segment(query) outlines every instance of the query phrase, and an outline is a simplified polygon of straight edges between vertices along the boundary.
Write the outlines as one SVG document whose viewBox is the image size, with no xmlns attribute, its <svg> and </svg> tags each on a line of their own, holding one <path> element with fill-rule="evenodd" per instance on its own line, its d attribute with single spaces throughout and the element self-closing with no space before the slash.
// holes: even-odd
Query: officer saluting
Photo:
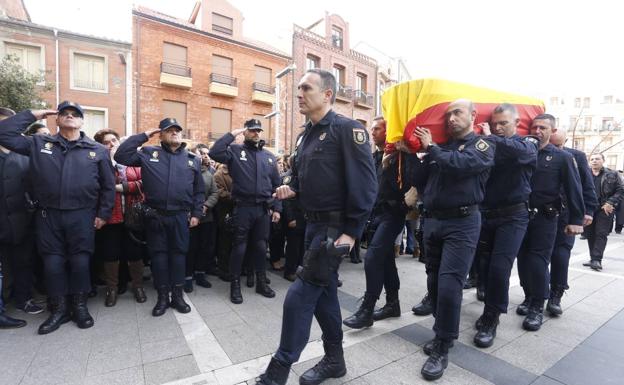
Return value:
<svg viewBox="0 0 624 385">
<path fill-rule="evenodd" d="M 182 143 L 181 126 L 174 118 L 165 118 L 159 123 L 159 128 L 128 137 L 119 147 L 114 157 L 118 163 L 128 166 L 141 167 L 144 193 L 147 207 L 145 213 L 145 227 L 147 247 L 151 258 L 154 281 L 158 294 L 158 300 L 152 312 L 152 316 L 162 316 L 166 311 L 167 307 L 171 306 L 181 313 L 190 313 L 190 306 L 183 300 L 183 287 L 185 276 L 185 261 L 188 250 L 190 233 L 189 227 L 197 226 L 202 213 L 202 205 L 204 201 L 204 183 L 201 175 L 200 160 L 192 153 L 186 150 L 186 143 Z M 151 136 L 160 133 L 161 146 L 143 146 L 137 152 L 137 147 L 148 141 Z M 171 290 L 171 300 L 168 298 Z"/>
<path fill-rule="evenodd" d="M 113 168 L 107 150 L 80 131 L 83 124 L 83 110 L 79 104 L 65 101 L 58 106 L 58 110 L 25 111 L 0 122 L 0 145 L 30 158 L 30 169 L 34 199 L 39 203 L 35 221 L 37 230 L 37 245 L 44 262 L 46 282 L 51 308 L 51 316 L 38 328 L 39 335 L 53 332 L 70 319 L 70 312 L 66 300 L 66 295 L 71 294 L 73 319 L 81 329 L 93 326 L 94 321 L 87 309 L 87 294 L 91 288 L 89 264 L 94 248 L 94 230 L 102 227 L 111 216 L 115 195 L 115 185 Z M 56 122 L 59 130 L 55 136 L 45 135 L 23 136 L 22 132 L 33 122 L 58 113 Z"/>
<path fill-rule="evenodd" d="M 580 234 L 583 230 L 584 206 L 579 174 L 574 162 L 573 156 L 549 143 L 550 137 L 556 130 L 554 117 L 549 114 L 541 114 L 534 118 L 530 131 L 539 137 L 540 145 L 537 168 L 532 177 L 529 204 L 534 216 L 529 222 L 527 230 L 518 258 L 518 270 L 522 287 L 525 293 L 525 301 L 515 309 L 518 315 L 527 315 L 522 325 L 525 330 L 536 331 L 540 329 L 543 318 L 543 310 L 546 289 L 547 271 L 557 234 L 558 219 L 561 209 L 561 192 L 564 192 L 569 216 L 564 232 L 569 235 Z"/>
<path fill-rule="evenodd" d="M 417 127 L 415 133 L 428 153 L 421 164 L 415 164 L 414 181 L 418 190 L 422 192 L 424 204 L 424 238 L 426 254 L 427 285 L 435 319 L 433 330 L 437 336 L 422 348 L 429 357 L 420 372 L 426 380 L 432 380 L 440 378 L 448 364 L 448 351 L 454 340 L 458 338 L 463 285 L 473 260 L 481 226 L 481 217 L 478 206 L 484 199 L 486 181 L 494 161 L 495 145 L 490 141 L 474 134 L 473 127 L 477 113 L 471 101 L 460 99 L 449 104 L 446 113 L 447 128 L 451 137 L 447 144 L 440 146 L 434 145 L 429 129 Z"/>
<path fill-rule="evenodd" d="M 282 330 L 280 344 L 265 373 L 260 376 L 257 385 L 286 385 L 290 366 L 299 359 L 301 353 L 308 341 L 312 319 L 314 315 L 322 330 L 325 355 L 318 364 L 304 373 L 300 378 L 300 385 L 318 384 L 328 378 L 338 378 L 346 374 L 342 345 L 341 313 L 337 296 L 338 268 L 341 258 L 347 254 L 363 231 L 376 197 L 377 183 L 370 146 L 366 129 L 357 121 L 338 115 L 331 108 L 336 98 L 336 80 L 330 72 L 318 69 L 311 69 L 306 72 L 298 84 L 298 96 L 299 109 L 309 120 L 293 154 L 292 175 L 290 186 L 281 186 L 275 191 L 278 199 L 298 198 L 307 220 L 305 240 L 306 250 L 298 277 L 290 287 L 284 302 Z"/>
<path fill-rule="evenodd" d="M 270 299 L 276 295 L 266 282 L 266 272 L 265 259 L 270 227 L 270 221 L 279 222 L 280 218 L 281 202 L 277 201 L 273 202 L 272 193 L 281 183 L 276 159 L 271 153 L 263 149 L 265 142 L 259 138 L 262 130 L 260 121 L 256 119 L 251 119 L 245 122 L 244 128 L 235 130 L 216 141 L 210 151 L 209 156 L 216 161 L 227 165 L 233 182 L 232 191 L 232 198 L 234 202 L 233 218 L 234 232 L 233 242 L 230 260 L 230 272 L 231 276 L 230 301 L 238 305 L 243 302 L 240 286 L 240 278 L 243 259 L 248 248 L 255 263 L 256 279 L 256 292 Z M 233 144 L 235 137 L 243 132 L 245 140 L 242 145 Z"/>
</svg>

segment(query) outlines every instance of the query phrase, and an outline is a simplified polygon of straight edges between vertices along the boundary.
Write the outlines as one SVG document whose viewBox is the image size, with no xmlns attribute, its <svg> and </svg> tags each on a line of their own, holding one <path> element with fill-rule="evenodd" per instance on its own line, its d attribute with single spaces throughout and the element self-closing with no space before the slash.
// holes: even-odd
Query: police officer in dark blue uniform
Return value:
<svg viewBox="0 0 624 385">
<path fill-rule="evenodd" d="M 520 120 L 515 105 L 504 103 L 495 108 L 490 119 L 491 127 L 486 122 L 481 125 L 483 132 L 496 146 L 495 163 L 487 183 L 485 197 L 481 205 L 482 225 L 476 256 L 479 260 L 479 280 L 483 282 L 485 288 L 484 309 L 482 316 L 477 320 L 477 333 L 473 340 L 476 346 L 485 348 L 493 345 L 500 314 L 506 313 L 509 302 L 509 281 L 513 264 L 522 243 L 529 220 L 528 205 L 531 177 L 537 165 L 538 139 L 529 136 L 522 138 L 518 136 L 516 131 Z"/>
<path fill-rule="evenodd" d="M 395 260 L 394 242 L 398 234 L 402 232 L 407 211 L 407 207 L 404 201 L 405 194 L 411 187 L 408 181 L 406 169 L 407 164 L 418 161 L 415 155 L 401 152 L 391 148 L 385 151 L 386 143 L 386 123 L 382 116 L 374 119 L 371 134 L 377 149 L 373 155 L 377 172 L 378 186 L 378 194 L 372 217 L 372 226 L 375 230 L 366 252 L 365 263 L 366 289 L 361 306 L 354 314 L 344 320 L 343 324 L 351 328 L 358 329 L 372 326 L 373 322 L 391 317 L 399 317 L 401 313 L 398 294 L 400 283 Z M 386 304 L 379 311 L 374 311 L 375 304 L 379 297 L 384 287 L 386 291 Z"/>
<path fill-rule="evenodd" d="M 330 72 L 318 69 L 311 69 L 306 72 L 298 84 L 298 100 L 300 110 L 309 120 L 297 142 L 292 170 L 291 186 L 280 186 L 275 193 L 278 199 L 288 199 L 297 196 L 306 215 L 306 251 L 298 277 L 289 289 L 284 302 L 282 330 L 279 349 L 273 357 L 265 373 L 260 376 L 257 383 L 263 385 L 286 385 L 290 366 L 297 361 L 309 338 L 312 317 L 315 316 L 321 328 L 325 355 L 318 364 L 304 373 L 300 378 L 300 385 L 318 384 L 326 379 L 343 377 L 346 373 L 342 344 L 341 314 L 337 295 L 338 269 L 341 259 L 346 256 L 362 233 L 375 201 L 377 186 L 371 150 L 366 130 L 360 123 L 337 114 L 331 109 L 335 100 L 336 80 Z"/>
<path fill-rule="evenodd" d="M 37 247 L 43 258 L 47 289 L 50 300 L 51 316 L 39 327 L 38 334 L 46 334 L 54 331 L 71 318 L 65 296 L 71 295 L 73 319 L 80 328 L 90 328 L 94 322 L 87 308 L 87 295 L 91 287 L 89 268 L 89 261 L 93 253 L 95 230 L 100 229 L 111 215 L 115 197 L 114 171 L 107 150 L 80 131 L 83 124 L 83 110 L 79 104 L 67 101 L 60 103 L 57 110 L 24 111 L 0 123 L 0 145 L 30 158 L 30 173 L 33 184 L 33 194 L 38 206 L 35 220 L 37 231 Z M 33 122 L 57 113 L 58 134 L 52 136 L 46 135 L 23 136 L 22 132 Z"/>
<path fill-rule="evenodd" d="M 532 213 L 518 258 L 518 268 L 521 284 L 525 293 L 523 304 L 516 309 L 517 314 L 526 316 L 522 326 L 525 330 L 536 331 L 540 329 L 543 318 L 543 308 L 545 297 L 547 272 L 556 237 L 558 217 L 561 210 L 561 193 L 563 189 L 569 212 L 569 218 L 564 230 L 567 235 L 581 234 L 584 214 L 584 206 L 579 176 L 573 156 L 549 143 L 551 134 L 556 131 L 555 118 L 548 114 L 541 114 L 534 118 L 530 132 L 538 136 L 540 143 L 537 168 L 532 177 L 529 204 Z"/>
<path fill-rule="evenodd" d="M 433 143 L 429 129 L 417 127 L 414 134 L 419 138 L 427 153 L 422 162 L 414 167 L 414 183 L 422 194 L 424 205 L 424 237 L 426 256 L 427 288 L 433 306 L 435 339 L 425 345 L 424 352 L 430 355 L 420 372 L 426 380 L 432 380 L 440 378 L 448 364 L 448 350 L 458 336 L 463 286 L 474 257 L 481 226 L 481 216 L 478 205 L 483 201 L 487 179 L 494 162 L 495 144 L 488 139 L 477 136 L 472 130 L 477 113 L 472 101 L 461 99 L 449 104 L 446 113 L 447 128 L 451 138 L 447 144 L 438 146 Z"/>
<path fill-rule="evenodd" d="M 230 299 L 232 303 L 239 304 L 243 302 L 240 286 L 240 277 L 244 257 L 247 251 L 254 262 L 256 274 L 256 292 L 268 298 L 275 297 L 275 293 L 267 284 L 265 260 L 271 221 L 275 223 L 280 222 L 281 202 L 273 199 L 272 195 L 276 188 L 282 184 L 275 156 L 263 148 L 265 143 L 259 136 L 262 129 L 260 121 L 256 119 L 246 121 L 243 128 L 226 134 L 215 142 L 209 153 L 210 157 L 216 161 L 227 165 L 233 182 L 232 189 L 232 197 L 234 202 L 233 219 L 234 233 L 232 250 L 230 258 L 230 272 L 232 279 L 230 285 Z M 235 137 L 243 132 L 245 139 L 243 145 L 234 144 Z"/>
<path fill-rule="evenodd" d="M 201 172 L 201 161 L 195 154 L 186 149 L 186 143 L 182 143 L 182 127 L 174 118 L 165 118 L 160 122 L 159 128 L 128 137 L 118 148 L 114 156 L 115 161 L 126 166 L 141 167 L 143 186 L 145 197 L 145 228 L 147 247 L 151 260 L 151 266 L 158 297 L 157 302 L 152 312 L 152 316 L 162 316 L 170 306 L 181 313 L 187 313 L 192 310 L 183 298 L 186 256 L 189 247 L 190 227 L 196 227 L 202 214 L 202 207 L 204 200 L 204 184 Z M 157 133 L 160 133 L 160 146 L 143 146 L 137 152 L 137 147 L 141 146 Z"/>
<path fill-rule="evenodd" d="M 562 195 L 562 210 L 558 220 L 557 234 L 551 258 L 550 276 L 547 275 L 546 290 L 546 296 L 548 300 L 546 308 L 549 313 L 553 316 L 558 316 L 562 314 L 561 301 L 564 292 L 569 288 L 568 283 L 568 271 L 570 255 L 575 241 L 575 237 L 564 232 L 566 226 L 569 222 L 569 214 L 568 205 L 565 201 L 565 195 Z M 592 222 L 594 213 L 597 208 L 598 204 L 591 171 L 584 152 L 564 146 L 567 132 L 559 127 L 556 132 L 551 135 L 550 143 L 563 150 L 569 153 L 574 157 L 579 174 L 582 188 L 585 213 L 583 221 L 583 226 L 589 226 Z"/>
</svg>

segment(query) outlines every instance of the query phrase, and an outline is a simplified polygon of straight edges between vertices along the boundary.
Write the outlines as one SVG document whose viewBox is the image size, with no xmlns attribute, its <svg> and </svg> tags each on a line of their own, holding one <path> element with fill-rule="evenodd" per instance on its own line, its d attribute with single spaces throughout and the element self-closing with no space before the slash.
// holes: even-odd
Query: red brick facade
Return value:
<svg viewBox="0 0 624 385">
<path fill-rule="evenodd" d="M 0 19 L 0 56 L 4 56 L 9 46 L 32 47 L 40 52 L 42 68 L 46 70 L 45 83 L 52 85 L 52 89 L 43 96 L 50 107 L 55 108 L 59 101 L 68 100 L 77 102 L 87 109 L 104 112 L 104 126 L 116 129 L 122 136 L 126 131 L 126 115 L 131 116 L 132 112 L 126 110 L 126 82 L 132 79 L 126 79 L 126 67 L 121 58 L 123 56 L 125 61 L 131 51 L 130 43 L 111 41 L 64 31 L 57 31 L 56 37 L 53 28 L 37 25 L 32 23 Z M 103 91 L 93 91 L 76 88 L 72 81 L 73 59 L 73 54 L 85 54 L 96 57 L 103 58 L 105 63 L 106 83 Z M 55 132 L 56 126 L 53 118 L 49 118 L 47 124 L 51 131 Z M 58 65 L 56 58 L 56 44 L 58 40 Z M 89 127 L 83 126 L 86 132 L 93 134 Z M 58 71 L 58 101 L 57 98 L 57 69 Z"/>
<path fill-rule="evenodd" d="M 375 115 L 377 96 L 377 64 L 375 60 L 350 48 L 349 26 L 340 16 L 326 14 L 323 20 L 319 20 L 313 28 L 303 28 L 295 25 L 293 36 L 293 59 L 297 67 L 295 74 L 295 79 L 299 79 L 308 68 L 307 57 L 311 55 L 319 59 L 321 69 L 333 71 L 334 66 L 344 67 L 343 91 L 338 93 L 338 97 L 334 106 L 334 110 L 343 115 L 361 121 L 365 126 L 369 127 Z M 332 30 L 335 26 L 342 31 L 342 48 L 335 46 L 332 35 Z M 296 132 L 300 131 L 299 127 L 305 123 L 305 117 L 295 110 L 294 116 Z M 365 75 L 366 81 L 363 86 L 364 90 L 358 90 L 357 83 L 358 74 Z M 365 94 L 357 91 L 365 91 Z"/>
<path fill-rule="evenodd" d="M 133 35 L 135 90 L 136 131 L 143 131 L 156 127 L 163 116 L 162 106 L 164 100 L 186 103 L 185 136 L 193 141 L 208 142 L 214 140 L 211 108 L 223 108 L 231 111 L 231 129 L 243 126 L 244 121 L 258 115 L 268 115 L 272 110 L 272 105 L 252 100 L 253 84 L 256 80 L 255 65 L 271 69 L 271 86 L 275 86 L 275 75 L 290 63 L 290 58 L 285 54 L 281 54 L 245 41 L 230 39 L 200 29 L 191 23 L 152 11 L 141 7 L 133 11 Z M 161 83 L 164 43 L 174 44 L 186 48 L 188 73 L 183 80 L 192 81 L 190 88 L 177 87 Z M 218 95 L 210 92 L 213 54 L 232 59 L 232 77 L 237 79 L 238 96 L 232 97 Z M 271 122 L 272 129 L 264 131 L 263 138 L 268 142 L 275 137 L 275 123 Z M 284 144 L 284 121 L 281 120 L 280 142 Z"/>
</svg>

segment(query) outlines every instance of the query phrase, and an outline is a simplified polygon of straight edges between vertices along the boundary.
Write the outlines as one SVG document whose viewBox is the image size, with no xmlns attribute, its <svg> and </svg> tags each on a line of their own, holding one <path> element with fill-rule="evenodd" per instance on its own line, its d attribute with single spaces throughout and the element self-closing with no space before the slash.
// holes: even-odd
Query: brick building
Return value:
<svg viewBox="0 0 624 385">
<path fill-rule="evenodd" d="M 132 133 L 132 106 L 130 102 L 132 98 L 131 47 L 129 43 L 75 33 L 32 23 L 22 1 L 0 0 L 0 57 L 7 55 L 14 55 L 23 67 L 34 74 L 44 74 L 44 83 L 52 85 L 52 90 L 44 94 L 44 99 L 51 107 L 55 107 L 60 101 L 71 100 L 80 103 L 85 109 L 85 123 L 82 129 L 90 136 L 99 129 L 109 127 L 123 134 Z M 47 123 L 51 130 L 55 132 L 56 126 L 53 118 L 49 118 Z"/>
<path fill-rule="evenodd" d="M 197 2 L 188 21 L 176 18 L 142 7 L 133 9 L 133 47 L 136 59 L 134 69 L 136 97 L 134 101 L 135 105 L 137 131 L 144 131 L 157 126 L 159 120 L 165 116 L 176 117 L 186 129 L 184 134 L 189 140 L 207 142 L 212 141 L 235 128 L 242 127 L 245 120 L 254 117 L 263 121 L 264 132 L 263 137 L 269 144 L 274 143 L 276 132 L 273 120 L 263 118 L 272 112 L 275 99 L 275 75 L 290 64 L 290 55 L 260 42 L 243 37 L 243 17 L 241 12 L 223 0 Z M 280 124 L 280 142 L 284 144 L 286 123 L 283 119 Z"/>
<path fill-rule="evenodd" d="M 375 115 L 377 99 L 377 61 L 371 57 L 350 48 L 349 24 L 342 19 L 339 15 L 326 13 L 324 17 L 306 28 L 294 24 L 293 39 L 293 59 L 297 68 L 294 74 L 295 79 L 299 79 L 307 69 L 314 68 L 326 69 L 333 72 L 337 79 L 338 87 L 336 102 L 334 108 L 338 113 L 359 121 L 367 127 L 370 125 Z M 297 112 L 291 112 L 294 118 L 295 136 L 305 122 L 305 117 Z M 293 102 L 295 97 L 293 89 Z"/>
</svg>

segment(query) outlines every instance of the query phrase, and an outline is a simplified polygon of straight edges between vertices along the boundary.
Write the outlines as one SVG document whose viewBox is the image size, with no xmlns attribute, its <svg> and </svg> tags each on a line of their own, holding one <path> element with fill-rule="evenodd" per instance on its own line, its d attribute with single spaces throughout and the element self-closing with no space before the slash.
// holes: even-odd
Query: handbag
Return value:
<svg viewBox="0 0 624 385">
<path fill-rule="evenodd" d="M 145 210 L 146 206 L 143 201 L 133 202 L 129 207 L 127 207 L 124 213 L 124 223 L 126 228 L 133 232 L 142 233 L 145 228 L 144 220 L 145 222 Z M 143 195 L 142 190 L 138 187 L 142 197 Z"/>
</svg>

